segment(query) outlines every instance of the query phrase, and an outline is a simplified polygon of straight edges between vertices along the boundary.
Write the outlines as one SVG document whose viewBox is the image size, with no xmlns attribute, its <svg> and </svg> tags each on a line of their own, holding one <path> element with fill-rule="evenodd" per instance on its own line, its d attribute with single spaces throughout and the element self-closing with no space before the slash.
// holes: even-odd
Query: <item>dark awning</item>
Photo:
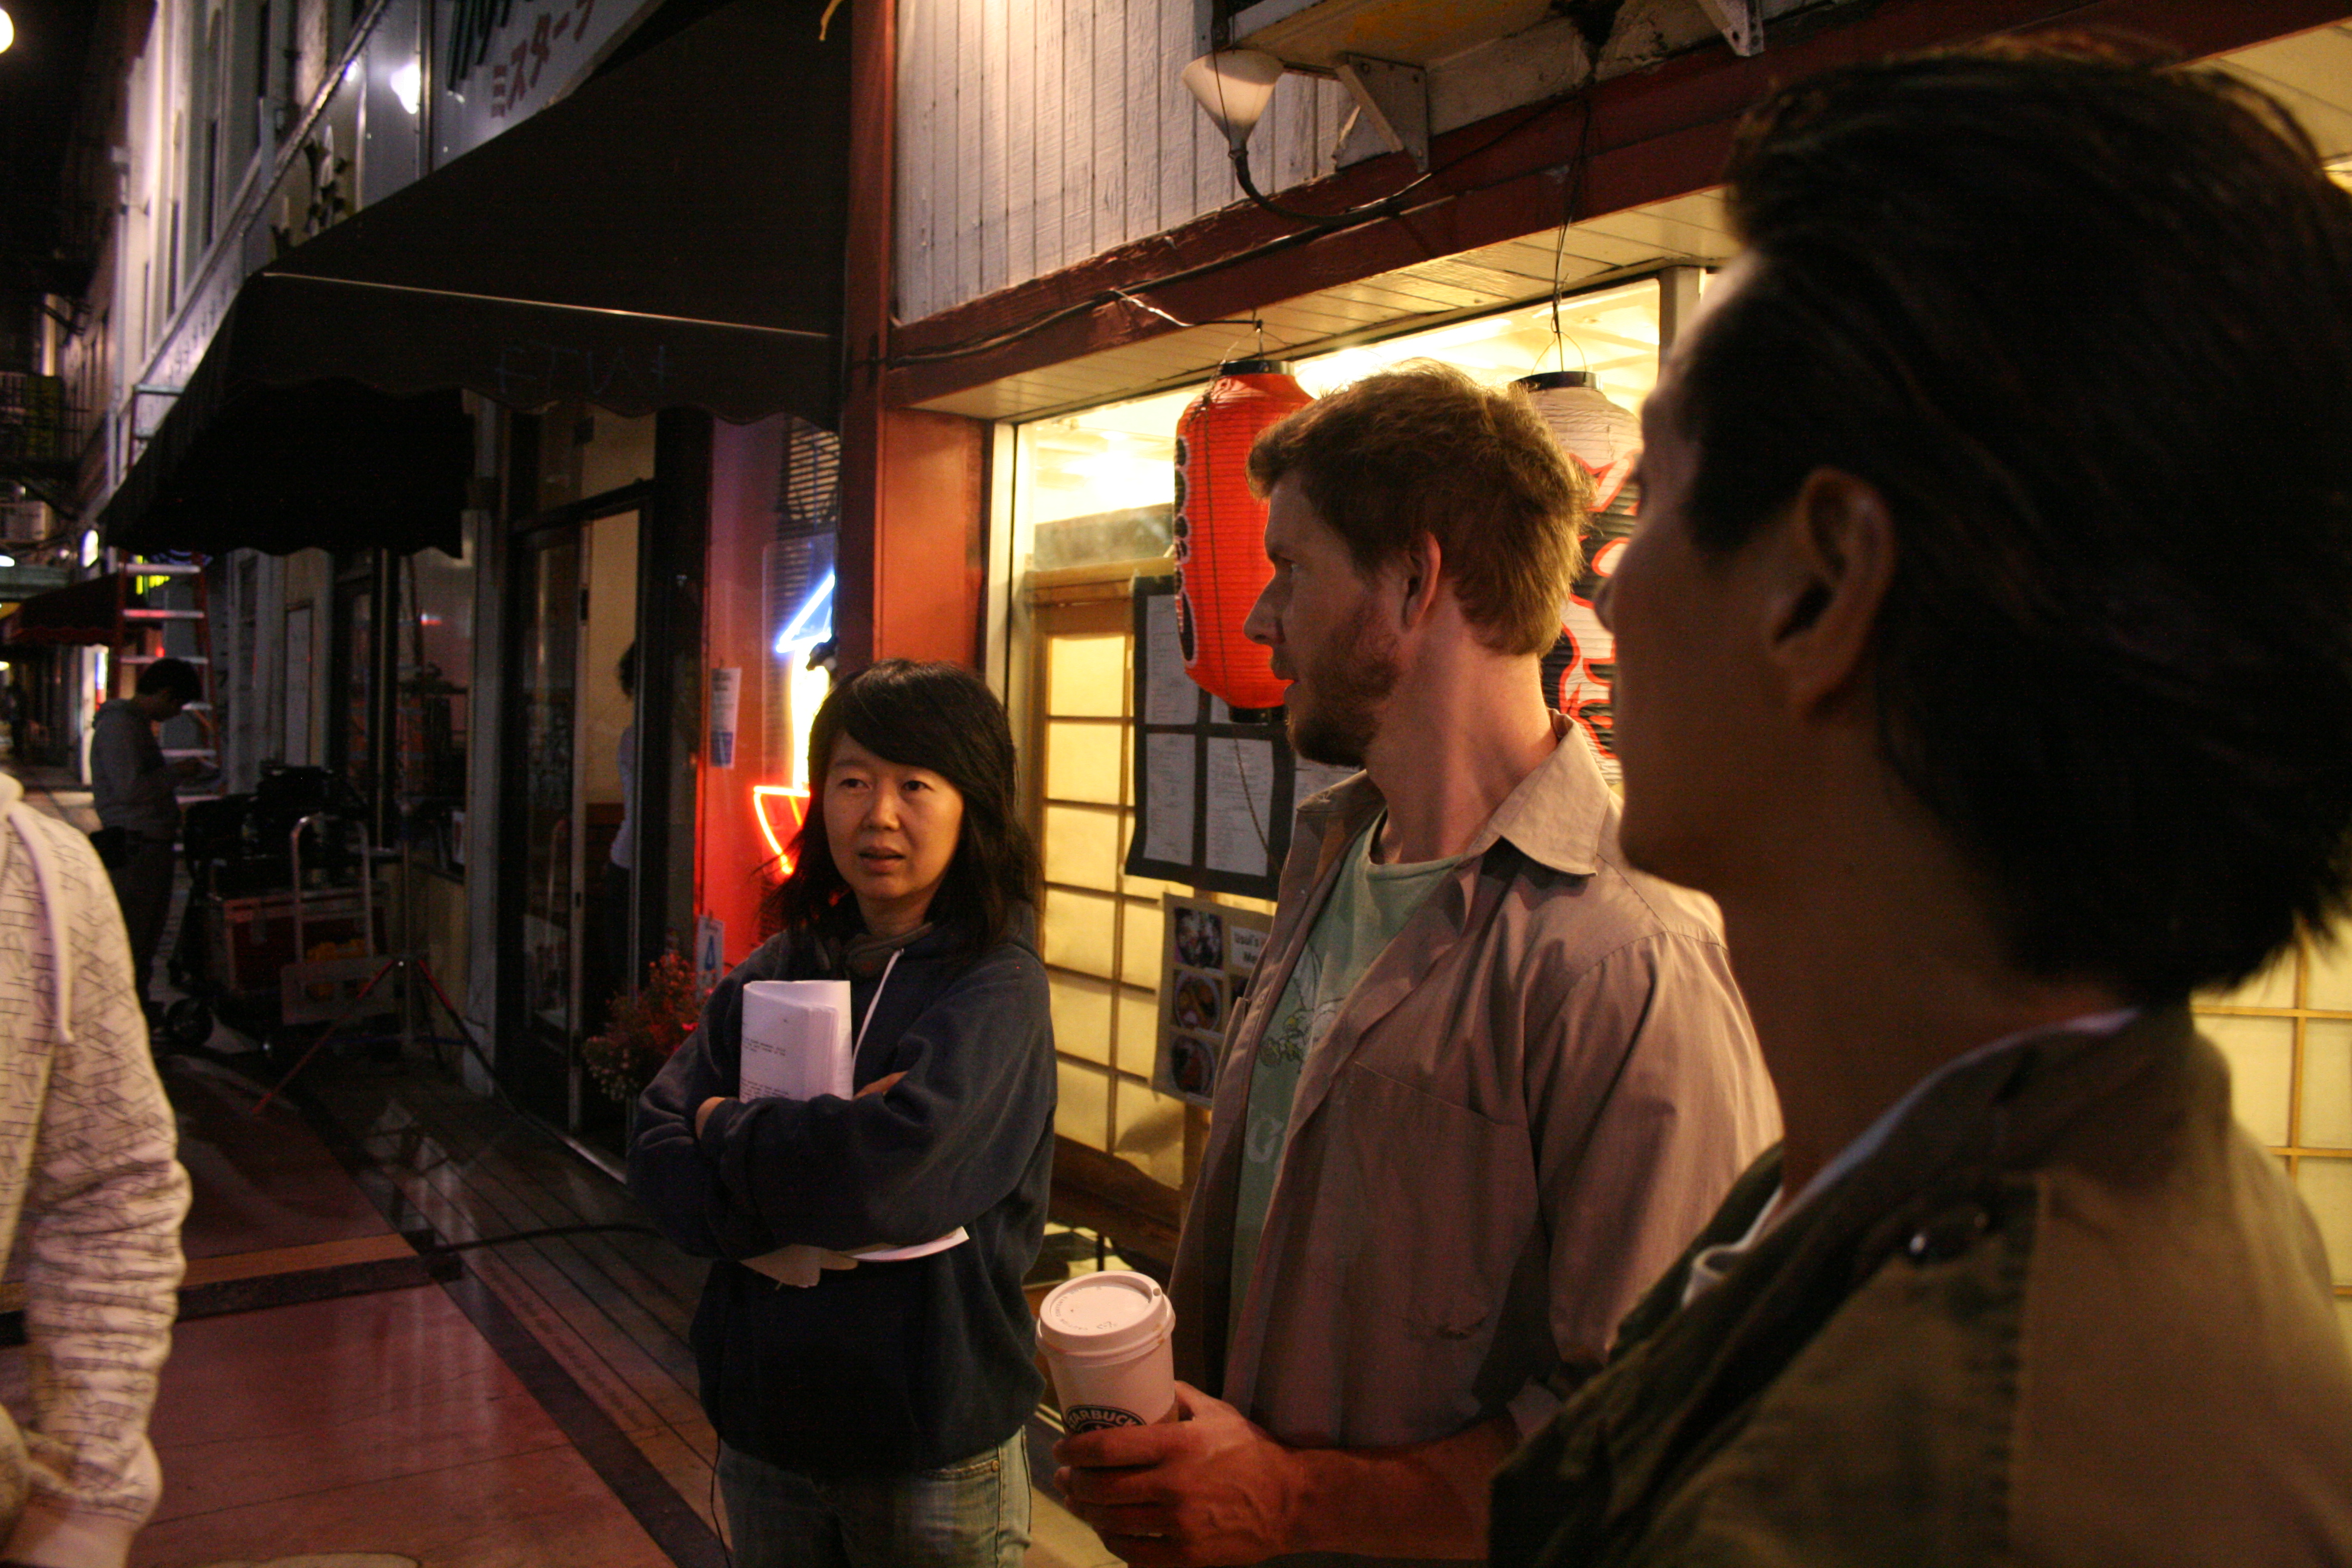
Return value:
<svg viewBox="0 0 2352 1568">
<path fill-rule="evenodd" d="M 626 416 L 690 405 L 739 423 L 788 412 L 830 426 L 837 411 L 847 131 L 847 27 L 816 38 L 824 0 L 733 0 L 427 177 L 368 207 L 247 279 L 192 377 L 100 519 L 107 542 L 122 548 L 289 551 L 312 545 L 455 548 L 473 451 L 455 392 L 467 389 L 523 410 L 576 399 Z"/>
<path fill-rule="evenodd" d="M 10 645 L 84 646 L 112 646 L 120 641 L 125 585 L 120 574 L 110 574 L 43 593 L 22 602 L 0 626 L 0 639 Z"/>
</svg>

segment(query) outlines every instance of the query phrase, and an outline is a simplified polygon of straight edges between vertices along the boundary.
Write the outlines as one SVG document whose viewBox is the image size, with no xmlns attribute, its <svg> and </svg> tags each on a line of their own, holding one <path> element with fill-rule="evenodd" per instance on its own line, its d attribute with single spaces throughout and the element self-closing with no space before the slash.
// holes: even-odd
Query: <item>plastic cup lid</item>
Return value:
<svg viewBox="0 0 2352 1568">
<path fill-rule="evenodd" d="M 1093 1357 L 1113 1356 L 1149 1347 L 1172 1327 L 1173 1309 L 1160 1287 L 1147 1276 L 1129 1271 L 1111 1270 L 1079 1277 L 1056 1287 L 1041 1304 L 1038 1316 L 1040 1338 L 1053 1350 Z"/>
</svg>

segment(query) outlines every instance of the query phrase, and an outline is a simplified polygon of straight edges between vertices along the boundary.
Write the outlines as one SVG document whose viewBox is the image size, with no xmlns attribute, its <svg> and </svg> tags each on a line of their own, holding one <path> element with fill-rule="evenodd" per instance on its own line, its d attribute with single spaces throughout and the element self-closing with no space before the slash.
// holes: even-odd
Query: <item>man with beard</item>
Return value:
<svg viewBox="0 0 2352 1568">
<path fill-rule="evenodd" d="M 1370 376 L 1271 427 L 1250 458 L 1275 574 L 1245 625 L 1286 679 L 1287 727 L 1301 756 L 1365 771 L 1300 805 L 1275 926 L 1219 1070 L 1214 1121 L 1173 1278 L 1181 1422 L 1079 1435 L 1061 1446 L 1066 1494 L 1112 1548 L 1137 1564 L 1483 1558 L 1488 1474 L 1601 1361 L 1614 1324 L 1777 1130 L 1778 1117 L 1707 901 L 1625 868 L 1616 847 L 1617 806 L 1581 734 L 1544 705 L 1538 671 L 1573 572 L 1588 494 L 1527 404 L 1433 364 Z"/>
</svg>

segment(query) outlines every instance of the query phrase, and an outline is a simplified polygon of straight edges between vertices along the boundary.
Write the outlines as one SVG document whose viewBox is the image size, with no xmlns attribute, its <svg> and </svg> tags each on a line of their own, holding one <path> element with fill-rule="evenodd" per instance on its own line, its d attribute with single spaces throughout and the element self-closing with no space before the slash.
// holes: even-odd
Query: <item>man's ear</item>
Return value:
<svg viewBox="0 0 2352 1568">
<path fill-rule="evenodd" d="M 1868 482 L 1837 468 L 1813 469 L 1784 512 L 1776 542 L 1765 606 L 1767 650 L 1793 710 L 1806 712 L 1844 689 L 1863 668 L 1895 567 L 1897 545 L 1890 511 L 1881 492 Z"/>
<path fill-rule="evenodd" d="M 1424 532 L 1417 535 L 1391 566 L 1401 595 L 1400 629 L 1408 629 L 1422 623 L 1436 604 L 1444 553 L 1433 535 Z"/>
</svg>

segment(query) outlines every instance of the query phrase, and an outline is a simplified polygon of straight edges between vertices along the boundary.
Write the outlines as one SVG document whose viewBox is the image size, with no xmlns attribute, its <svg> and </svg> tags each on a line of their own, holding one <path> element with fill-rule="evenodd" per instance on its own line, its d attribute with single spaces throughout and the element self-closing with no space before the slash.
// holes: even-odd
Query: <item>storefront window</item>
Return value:
<svg viewBox="0 0 2352 1568">
<path fill-rule="evenodd" d="M 1554 305 L 1549 300 L 1486 317 L 1295 360 L 1297 378 L 1308 392 L 1318 397 L 1379 370 L 1410 360 L 1434 360 L 1454 365 L 1485 384 L 1498 385 L 1538 372 L 1564 369 L 1592 371 L 1602 393 L 1636 414 L 1656 381 L 1659 347 L 1658 285 L 1645 280 L 1562 300 L 1557 305 L 1558 332 L 1554 329 Z"/>
<path fill-rule="evenodd" d="M 1013 433 L 1012 561 L 1026 647 L 1014 649 L 1029 697 L 1015 721 L 1033 789 L 1047 887 L 1040 923 L 1060 1058 L 1059 1132 L 1075 1142 L 1118 1154 L 1168 1186 L 1184 1181 L 1185 1107 L 1151 1089 L 1162 959 L 1160 892 L 1193 890 L 1125 875 L 1126 849 L 1134 824 L 1131 579 L 1168 570 L 1176 421 L 1201 388 L 1192 386 L 1020 425 Z M 1659 286 L 1648 279 L 1560 300 L 1549 301 L 1315 355 L 1289 355 L 1297 380 L 1318 396 L 1402 361 L 1435 358 L 1489 385 L 1546 369 L 1591 369 L 1605 395 L 1636 413 L 1656 381 L 1659 348 Z M 1246 333 L 1234 342 L 1235 357 L 1258 352 Z M 1256 900 L 1219 898 L 1238 907 L 1270 908 Z"/>
<path fill-rule="evenodd" d="M 1184 1179 L 1185 1106 L 1152 1089 L 1163 940 L 1160 894 L 1191 889 L 1127 874 L 1124 867 L 1136 817 L 1132 759 L 1131 611 L 1124 580 L 1038 584 L 1034 610 L 1033 716 L 1021 735 L 1038 801 L 1036 824 L 1046 881 L 1040 927 L 1060 1060 L 1057 1131 L 1077 1143 L 1118 1154 L 1167 1186 Z M 1233 898 L 1237 906 L 1265 909 L 1261 901 Z"/>
<path fill-rule="evenodd" d="M 462 875 L 464 814 L 468 731 L 468 688 L 473 663 L 474 556 L 470 536 L 466 552 L 456 560 L 432 549 L 403 558 L 394 574 L 403 609 L 398 616 L 396 739 L 394 783 L 396 810 L 419 862 L 452 875 Z"/>
<path fill-rule="evenodd" d="M 704 604 L 705 690 L 698 696 L 709 722 L 699 773 L 696 957 L 710 980 L 749 955 L 766 935 L 761 913 L 762 899 L 778 879 L 810 800 L 808 736 L 814 713 L 830 689 L 829 651 L 840 502 L 838 445 L 835 436 L 795 417 L 780 416 L 745 426 L 719 426 L 714 433 L 712 511 Z"/>
<path fill-rule="evenodd" d="M 2200 996 L 2194 1005 L 2200 1029 L 2219 1045 L 2230 1063 L 2237 1120 L 2279 1159 L 2318 1225 L 2330 1261 L 2339 1321 L 2352 1340 L 2352 930 L 2339 930 L 2329 945 L 2304 940 L 2263 974 L 2234 992 Z"/>
<path fill-rule="evenodd" d="M 338 557 L 332 599 L 330 691 L 337 695 L 330 708 L 329 763 L 364 795 L 372 795 L 376 785 L 373 723 L 379 670 L 375 656 L 376 552 L 362 552 Z"/>
<path fill-rule="evenodd" d="M 1192 386 L 1024 424 L 1017 427 L 1013 504 L 1016 557 L 1026 570 L 1040 572 L 1161 556 L 1170 550 L 1175 425 L 1200 388 Z M 1318 354 L 1288 356 L 1297 381 L 1318 397 L 1381 369 L 1410 360 L 1433 359 L 1457 366 L 1483 384 L 1499 385 L 1541 370 L 1590 370 L 1607 396 L 1636 414 L 1656 381 L 1659 348 L 1659 289 L 1652 279 L 1552 301 L 1547 300 L 1492 315 Z M 1233 347 L 1236 358 L 1258 352 L 1246 333 Z"/>
</svg>

